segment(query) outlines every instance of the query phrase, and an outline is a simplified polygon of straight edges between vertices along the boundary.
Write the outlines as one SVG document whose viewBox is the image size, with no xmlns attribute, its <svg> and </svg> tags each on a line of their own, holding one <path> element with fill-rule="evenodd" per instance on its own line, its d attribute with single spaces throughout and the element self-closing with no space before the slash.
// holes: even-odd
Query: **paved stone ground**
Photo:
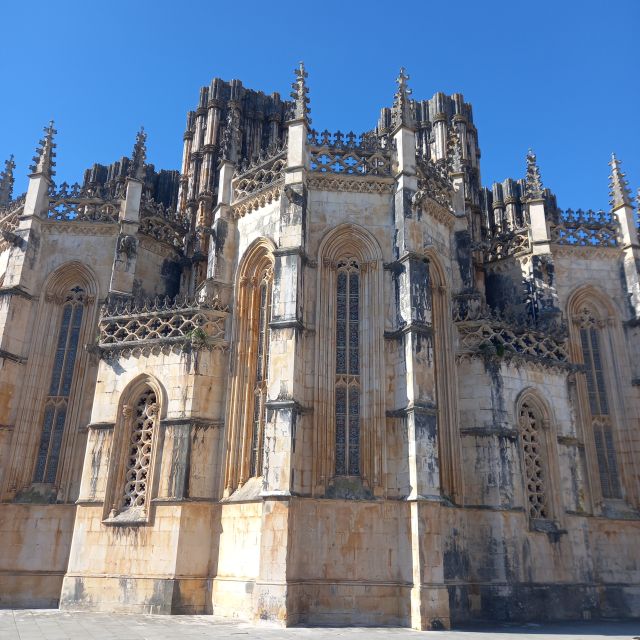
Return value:
<svg viewBox="0 0 640 640">
<path fill-rule="evenodd" d="M 431 632 L 418 632 L 407 629 L 389 628 L 274 628 L 217 620 L 209 616 L 165 616 L 86 613 L 72 613 L 55 610 L 0 610 L 0 640 L 171 640 L 207 638 L 212 640 L 234 638 L 252 640 L 269 640 L 283 638 L 287 640 L 333 640 L 337 638 L 415 639 L 420 637 L 444 640 L 622 640 L 640 639 L 640 622 L 601 622 L 554 625 L 505 625 L 474 630 Z"/>
</svg>

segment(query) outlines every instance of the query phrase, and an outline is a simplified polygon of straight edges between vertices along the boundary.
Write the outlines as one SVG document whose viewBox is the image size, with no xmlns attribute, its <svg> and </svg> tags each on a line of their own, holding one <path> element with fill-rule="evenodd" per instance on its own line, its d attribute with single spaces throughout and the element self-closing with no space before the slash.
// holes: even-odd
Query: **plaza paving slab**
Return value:
<svg viewBox="0 0 640 640">
<path fill-rule="evenodd" d="M 283 638 L 287 640 L 324 640 L 340 638 L 414 639 L 420 637 L 447 640 L 541 640 L 545 639 L 562 640 L 625 640 L 640 639 L 640 622 L 598 622 L 549 625 L 503 625 L 466 630 L 419 632 L 404 628 L 360 628 L 296 627 L 285 629 L 217 619 L 210 616 L 166 616 L 73 612 L 54 610 L 0 610 L 0 640 L 170 640 L 208 638 L 213 640 L 231 638 L 257 640 Z"/>
</svg>

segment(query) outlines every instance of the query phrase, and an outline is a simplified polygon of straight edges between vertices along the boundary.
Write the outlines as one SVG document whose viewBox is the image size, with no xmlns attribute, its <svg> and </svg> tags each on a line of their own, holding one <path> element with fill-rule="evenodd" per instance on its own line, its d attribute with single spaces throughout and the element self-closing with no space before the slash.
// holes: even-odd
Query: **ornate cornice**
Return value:
<svg viewBox="0 0 640 640">
<path fill-rule="evenodd" d="M 332 174 L 327 175 L 313 175 L 308 177 L 307 188 L 320 191 L 335 191 L 365 193 L 384 194 L 392 194 L 395 188 L 395 182 L 393 178 L 362 176 L 364 177 L 343 177 Z"/>
<path fill-rule="evenodd" d="M 86 222 L 64 221 L 55 221 L 53 222 L 43 222 L 41 226 L 42 231 L 52 235 L 62 234 L 75 235 L 112 236 L 117 236 L 119 232 L 119 224 L 114 222 L 109 223 L 103 222 Z"/>
</svg>

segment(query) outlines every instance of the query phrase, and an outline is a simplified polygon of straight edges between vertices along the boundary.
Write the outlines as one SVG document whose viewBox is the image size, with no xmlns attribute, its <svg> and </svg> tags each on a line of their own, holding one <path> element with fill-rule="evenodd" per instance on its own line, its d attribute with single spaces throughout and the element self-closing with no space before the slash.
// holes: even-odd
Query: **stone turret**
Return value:
<svg viewBox="0 0 640 640">
<path fill-rule="evenodd" d="M 621 169 L 621 163 L 613 152 L 610 160 L 611 173 L 609 179 L 611 210 L 617 221 L 619 226 L 620 241 L 624 256 L 623 261 L 624 276 L 631 313 L 635 319 L 640 318 L 640 247 L 631 196 L 625 174 Z"/>
<path fill-rule="evenodd" d="M 52 120 L 44 130 L 45 136 L 40 142 L 33 159 L 34 163 L 31 167 L 30 179 L 25 202 L 24 216 L 46 214 L 48 191 L 53 184 L 56 150 L 54 137 L 57 132 L 54 128 L 54 124 Z"/>
</svg>

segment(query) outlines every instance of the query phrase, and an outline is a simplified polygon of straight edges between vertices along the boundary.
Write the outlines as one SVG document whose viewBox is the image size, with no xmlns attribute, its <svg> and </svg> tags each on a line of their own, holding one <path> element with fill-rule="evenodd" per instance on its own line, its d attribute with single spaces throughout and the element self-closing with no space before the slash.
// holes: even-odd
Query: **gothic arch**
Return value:
<svg viewBox="0 0 640 640">
<path fill-rule="evenodd" d="M 20 491 L 34 484 L 43 485 L 60 500 L 69 500 L 71 490 L 79 481 L 82 451 L 86 437 L 79 431 L 81 417 L 88 418 L 89 407 L 87 401 L 92 392 L 92 380 L 88 373 L 93 364 L 82 346 L 93 341 L 97 313 L 98 281 L 92 269 L 79 261 L 71 261 L 61 265 L 47 277 L 43 284 L 34 314 L 25 381 L 16 416 L 16 436 L 12 445 L 11 459 L 27 462 L 9 470 L 7 486 L 10 492 Z"/>
<path fill-rule="evenodd" d="M 520 452 L 521 471 L 524 505 L 530 521 L 558 519 L 562 511 L 562 506 L 558 498 L 560 494 L 560 477 L 553 415 L 550 407 L 539 391 L 533 387 L 527 387 L 520 392 L 515 403 L 514 423 L 518 432 L 518 448 Z"/>
<path fill-rule="evenodd" d="M 114 428 L 103 516 L 107 521 L 134 523 L 143 523 L 149 521 L 151 501 L 157 492 L 157 478 L 156 470 L 159 464 L 160 435 L 159 431 L 160 420 L 166 416 L 167 404 L 166 392 L 163 386 L 154 376 L 147 374 L 140 374 L 130 381 L 122 392 L 117 407 L 117 414 Z"/>
<path fill-rule="evenodd" d="M 343 223 L 328 231 L 320 242 L 318 254 L 323 260 L 335 260 L 341 257 L 346 253 L 351 253 L 361 262 L 383 260 L 382 251 L 379 244 L 373 235 L 363 227 L 350 223 Z"/>
<path fill-rule="evenodd" d="M 318 271 L 316 309 L 316 377 L 314 393 L 313 488 L 314 495 L 323 495 L 338 475 L 359 476 L 364 487 L 378 494 L 383 493 L 385 454 L 385 385 L 380 378 L 384 373 L 383 267 L 381 248 L 372 234 L 362 227 L 352 224 L 341 224 L 328 232 L 321 241 L 318 252 Z M 354 316 L 344 323 L 343 330 L 338 334 L 340 309 L 351 304 L 349 314 Z M 350 459 L 345 450 L 354 452 L 358 460 Z M 341 345 L 339 336 L 344 334 L 345 345 Z M 345 398 L 349 409 L 341 407 Z M 340 365 L 346 357 L 350 364 Z M 350 291 L 339 291 L 348 286 Z M 354 371 L 352 363 L 358 363 Z M 346 296 L 341 304 L 341 295 Z"/>
<path fill-rule="evenodd" d="M 234 306 L 233 335 L 234 351 L 230 360 L 231 385 L 227 406 L 227 432 L 224 494 L 228 496 L 250 478 L 262 476 L 269 360 L 269 325 L 271 318 L 271 303 L 275 244 L 267 238 L 258 238 L 245 251 L 237 269 Z"/>
<path fill-rule="evenodd" d="M 463 491 L 461 467 L 460 437 L 458 432 L 456 404 L 457 394 L 457 371 L 454 359 L 454 344 L 452 332 L 450 301 L 450 286 L 448 277 L 441 260 L 435 251 L 428 249 L 424 255 L 429 264 L 429 275 L 432 292 L 432 313 L 435 344 L 436 390 L 438 413 L 438 421 L 440 469 L 442 492 L 456 503 L 462 502 Z"/>
<path fill-rule="evenodd" d="M 569 320 L 570 336 L 569 349 L 572 362 L 584 366 L 584 370 L 577 374 L 576 395 L 578 402 L 577 412 L 585 445 L 586 463 L 593 505 L 600 510 L 603 501 L 621 499 L 626 495 L 638 502 L 637 488 L 632 482 L 635 464 L 630 453 L 633 449 L 629 434 L 631 425 L 626 410 L 624 399 L 629 377 L 627 358 L 621 331 L 620 314 L 610 297 L 593 285 L 583 285 L 573 291 L 567 299 L 567 316 Z"/>
<path fill-rule="evenodd" d="M 45 295 L 62 295 L 72 286 L 78 284 L 82 286 L 86 291 L 88 296 L 95 298 L 98 296 L 97 277 L 91 268 L 79 261 L 75 260 L 63 264 L 60 266 L 48 276 L 43 284 L 42 289 Z"/>
</svg>

